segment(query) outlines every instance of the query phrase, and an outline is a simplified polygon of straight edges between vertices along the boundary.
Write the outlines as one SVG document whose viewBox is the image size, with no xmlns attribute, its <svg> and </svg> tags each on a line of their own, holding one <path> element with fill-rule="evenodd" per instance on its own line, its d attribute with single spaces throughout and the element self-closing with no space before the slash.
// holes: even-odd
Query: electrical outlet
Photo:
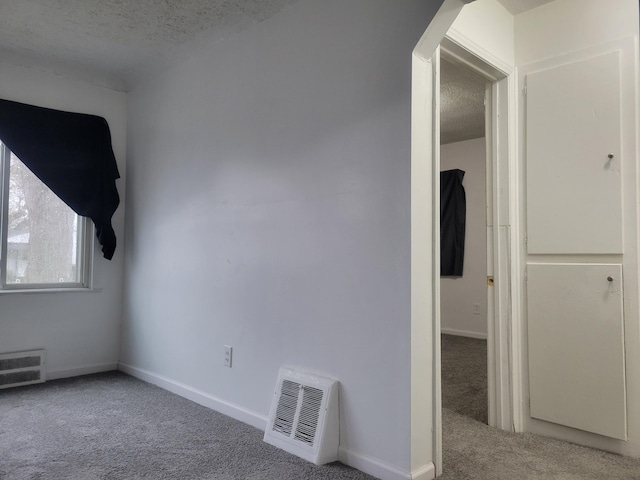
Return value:
<svg viewBox="0 0 640 480">
<path fill-rule="evenodd" d="M 473 306 L 473 313 L 476 315 L 480 315 L 480 304 L 478 303 L 474 303 Z"/>
<path fill-rule="evenodd" d="M 231 368 L 232 364 L 232 347 L 227 345 L 224 345 L 224 366 Z"/>
</svg>

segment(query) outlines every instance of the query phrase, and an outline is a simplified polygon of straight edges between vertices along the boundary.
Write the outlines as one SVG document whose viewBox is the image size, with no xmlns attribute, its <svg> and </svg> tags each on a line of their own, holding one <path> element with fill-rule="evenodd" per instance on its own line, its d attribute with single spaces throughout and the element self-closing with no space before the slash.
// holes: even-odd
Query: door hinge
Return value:
<svg viewBox="0 0 640 480">
<path fill-rule="evenodd" d="M 528 88 L 526 82 L 522 91 L 523 95 L 524 96 L 526 97 L 528 92 Z"/>
</svg>

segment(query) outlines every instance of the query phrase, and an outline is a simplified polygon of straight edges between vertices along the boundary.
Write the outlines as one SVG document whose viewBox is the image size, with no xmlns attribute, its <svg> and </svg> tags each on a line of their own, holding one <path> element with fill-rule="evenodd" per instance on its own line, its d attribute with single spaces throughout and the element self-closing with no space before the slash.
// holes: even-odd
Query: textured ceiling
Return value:
<svg viewBox="0 0 640 480">
<path fill-rule="evenodd" d="M 196 51 L 270 17 L 299 0 L 0 0 L 0 60 L 20 65 L 33 65 L 58 71 L 69 69 L 93 82 L 124 90 L 138 78 L 164 68 L 167 64 L 186 57 Z M 484 80 L 469 71 L 456 69 L 453 65 L 443 62 L 442 85 L 442 139 L 445 143 L 484 136 Z M 552 0 L 499 0 L 514 14 L 547 3 Z"/>
<path fill-rule="evenodd" d="M 443 58 L 441 64 L 441 143 L 443 144 L 483 137 L 485 136 L 485 116 L 484 97 L 487 80 L 471 70 L 458 64 L 452 63 Z"/>
<path fill-rule="evenodd" d="M 0 57 L 15 63 L 61 66 L 93 73 L 95 77 L 109 78 L 121 88 L 147 72 L 162 68 L 167 63 L 187 54 L 195 48 L 229 36 L 272 16 L 286 6 L 299 0 L 0 0 Z"/>
</svg>

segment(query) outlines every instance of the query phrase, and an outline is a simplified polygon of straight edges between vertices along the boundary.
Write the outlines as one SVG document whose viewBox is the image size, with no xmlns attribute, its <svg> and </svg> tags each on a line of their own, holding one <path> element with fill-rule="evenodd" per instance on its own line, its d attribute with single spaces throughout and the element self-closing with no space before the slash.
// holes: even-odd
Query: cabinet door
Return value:
<svg viewBox="0 0 640 480">
<path fill-rule="evenodd" d="M 528 269 L 528 319 L 529 373 L 531 417 L 619 439 L 626 439 L 626 400 L 623 327 L 622 266 L 618 264 L 529 264 Z"/>
<path fill-rule="evenodd" d="M 621 149 L 620 52 L 613 52 L 585 60 L 529 74 L 526 78 L 526 166 L 528 250 L 530 254 L 623 254 L 622 226 Z"/>
</svg>

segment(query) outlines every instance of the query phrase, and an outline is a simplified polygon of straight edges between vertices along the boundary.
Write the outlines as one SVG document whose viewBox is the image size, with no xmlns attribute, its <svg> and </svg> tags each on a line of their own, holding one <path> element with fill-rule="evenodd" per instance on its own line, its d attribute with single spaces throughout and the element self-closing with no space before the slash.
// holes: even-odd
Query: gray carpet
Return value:
<svg viewBox="0 0 640 480">
<path fill-rule="evenodd" d="M 117 480 L 122 479 L 241 480 L 348 480 L 373 480 L 371 476 L 337 463 L 318 467 L 262 442 L 262 432 L 158 388 L 117 372 L 49 382 L 45 384 L 0 391 L 0 480 Z M 486 417 L 486 398 L 479 381 L 486 350 L 482 351 L 482 342 L 465 339 L 443 339 L 444 461 L 444 480 L 526 480 L 530 479 L 571 480 L 640 480 L 640 461 L 527 434 L 510 434 L 489 427 L 480 421 Z M 464 368 L 472 385 L 464 386 Z M 461 371 L 455 372 L 456 366 L 464 365 Z"/>
<path fill-rule="evenodd" d="M 574 445 L 530 434 L 511 434 L 487 426 L 487 352 L 486 341 L 462 337 L 442 335 L 443 444 L 443 461 L 444 473 L 439 479 L 444 480 L 640 480 L 640 460 L 625 457 Z"/>
<path fill-rule="evenodd" d="M 374 478 L 338 463 L 318 467 L 262 442 L 263 432 L 168 392 L 121 373 L 114 372 L 49 382 L 45 384 L 0 391 L 0 480 L 94 480 L 143 479 L 264 480 L 315 479 L 370 480 Z"/>
<path fill-rule="evenodd" d="M 441 335 L 442 377 L 442 398 L 443 408 L 455 413 L 474 419 L 482 423 L 488 424 L 487 358 L 487 341 L 483 340 L 465 337 L 448 335 Z"/>
</svg>

